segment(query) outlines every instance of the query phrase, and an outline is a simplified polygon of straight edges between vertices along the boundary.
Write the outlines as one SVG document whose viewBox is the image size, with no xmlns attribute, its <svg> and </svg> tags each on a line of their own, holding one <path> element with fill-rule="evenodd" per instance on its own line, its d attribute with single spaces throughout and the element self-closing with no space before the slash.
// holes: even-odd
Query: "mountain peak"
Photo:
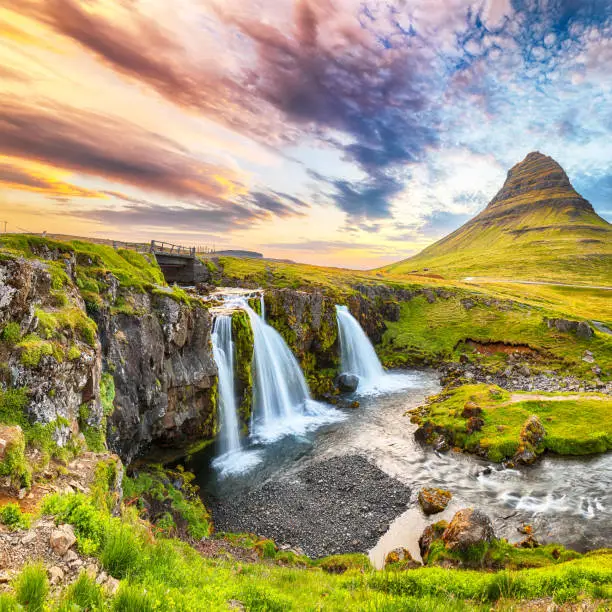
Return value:
<svg viewBox="0 0 612 612">
<path fill-rule="evenodd" d="M 527 208 L 540 207 L 563 207 L 570 215 L 573 211 L 577 214 L 581 211 L 594 212 L 591 204 L 576 192 L 563 168 L 552 158 L 537 151 L 529 153 L 521 162 L 514 165 L 509 171 L 504 185 L 482 213 L 485 217 L 504 215 L 519 212 Z"/>
</svg>

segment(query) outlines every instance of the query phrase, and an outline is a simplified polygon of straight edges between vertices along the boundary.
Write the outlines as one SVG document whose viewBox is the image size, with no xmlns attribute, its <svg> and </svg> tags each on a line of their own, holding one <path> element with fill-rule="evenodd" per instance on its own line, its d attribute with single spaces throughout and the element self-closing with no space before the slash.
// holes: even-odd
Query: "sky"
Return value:
<svg viewBox="0 0 612 612">
<path fill-rule="evenodd" d="M 606 220 L 612 221 L 612 0 L 236 0 L 3 0 L 0 10 L 0 217 L 10 231 L 48 232 L 132 241 L 161 240 L 202 247 L 251 249 L 272 257 L 325 265 L 369 269 L 410 256 L 456 228 L 483 208 L 501 186 L 509 168 L 535 149 L 552 156 L 564 167 L 576 188 Z"/>
</svg>

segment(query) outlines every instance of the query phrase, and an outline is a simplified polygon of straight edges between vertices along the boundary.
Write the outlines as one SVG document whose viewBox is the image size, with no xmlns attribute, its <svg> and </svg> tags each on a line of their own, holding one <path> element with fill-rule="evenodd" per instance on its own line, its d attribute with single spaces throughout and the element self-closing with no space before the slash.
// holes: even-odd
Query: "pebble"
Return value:
<svg viewBox="0 0 612 612">
<path fill-rule="evenodd" d="M 410 500 L 410 489 L 386 474 L 359 455 L 349 455 L 306 464 L 298 473 L 268 481 L 234 497 L 219 500 L 213 503 L 212 510 L 215 524 L 218 530 L 236 532 L 252 532 L 279 542 L 291 542 L 313 558 L 340 552 L 367 552 L 388 529 L 389 525 L 406 507 Z M 267 513 L 255 513 L 252 508 L 267 507 Z"/>
</svg>

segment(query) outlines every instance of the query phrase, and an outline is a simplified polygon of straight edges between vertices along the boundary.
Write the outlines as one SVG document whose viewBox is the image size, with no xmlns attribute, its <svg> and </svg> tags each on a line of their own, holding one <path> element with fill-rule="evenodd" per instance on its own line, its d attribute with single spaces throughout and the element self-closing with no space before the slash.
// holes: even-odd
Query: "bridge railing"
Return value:
<svg viewBox="0 0 612 612">
<path fill-rule="evenodd" d="M 192 257 L 195 257 L 196 250 L 195 247 L 186 247 L 165 242 L 152 240 L 150 244 L 150 248 L 151 252 L 174 254 L 175 255 L 184 255 Z"/>
</svg>

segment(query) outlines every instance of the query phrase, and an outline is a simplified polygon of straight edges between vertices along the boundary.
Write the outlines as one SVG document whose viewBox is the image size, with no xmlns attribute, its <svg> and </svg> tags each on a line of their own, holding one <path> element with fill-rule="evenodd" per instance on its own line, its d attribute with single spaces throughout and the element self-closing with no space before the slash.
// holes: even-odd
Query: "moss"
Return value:
<svg viewBox="0 0 612 612">
<path fill-rule="evenodd" d="M 113 375 L 107 372 L 104 372 L 101 377 L 100 386 L 100 400 L 102 404 L 103 412 L 104 416 L 110 416 L 114 410 L 115 388 Z"/>
<path fill-rule="evenodd" d="M 10 345 L 16 344 L 21 338 L 21 332 L 19 324 L 15 322 L 10 322 L 3 328 L 0 336 L 2 340 Z"/>
<path fill-rule="evenodd" d="M 26 440 L 21 427 L 14 425 L 0 425 L 0 436 L 6 443 L 3 457 L 0 461 L 0 476 L 6 476 L 10 477 L 11 483 L 18 488 L 31 486 L 31 469 L 26 459 L 25 454 Z"/>
<path fill-rule="evenodd" d="M 133 477 L 124 479 L 124 495 L 128 503 L 136 503 L 137 507 L 156 527 L 158 532 L 168 535 L 180 535 L 197 541 L 212 534 L 212 524 L 209 513 L 198 495 L 198 488 L 192 484 L 195 475 L 185 471 L 180 467 L 174 470 L 164 469 L 160 466 L 149 466 L 146 471 L 142 471 Z"/>
<path fill-rule="evenodd" d="M 518 451 L 521 444 L 521 430 L 530 415 L 537 415 L 543 424 L 546 432 L 543 442 L 536 452 L 549 451 L 564 455 L 580 455 L 604 452 L 612 448 L 612 425 L 608 417 L 612 408 L 612 401 L 609 396 L 592 394 L 566 394 L 560 393 L 530 394 L 538 398 L 531 401 L 529 393 L 521 394 L 526 398 L 521 401 L 512 401 L 510 394 L 496 386 L 480 384 L 462 386 L 433 397 L 422 412 L 413 411 L 413 419 L 424 427 L 423 431 L 436 432 L 443 431 L 454 445 L 469 451 L 478 453 L 498 462 L 511 457 Z M 482 408 L 483 428 L 479 431 L 469 433 L 467 426 L 468 419 L 462 415 L 466 402 L 473 402 Z"/>
<path fill-rule="evenodd" d="M 83 341 L 91 347 L 95 346 L 97 335 L 97 324 L 85 314 L 80 308 L 68 306 L 59 310 L 48 311 L 38 308 L 35 313 L 38 320 L 38 331 L 43 338 L 48 339 L 61 338 L 63 333 L 70 332 L 78 339 Z"/>
<path fill-rule="evenodd" d="M 253 360 L 254 340 L 249 318 L 247 313 L 243 311 L 235 311 L 232 315 L 232 338 L 234 343 L 235 357 L 234 361 L 239 413 L 243 429 L 243 433 L 247 433 L 252 413 L 253 379 Z"/>
<path fill-rule="evenodd" d="M 68 351 L 66 356 L 68 360 L 73 361 L 79 359 L 81 356 L 81 352 L 77 346 L 75 345 L 71 345 Z"/>
</svg>

